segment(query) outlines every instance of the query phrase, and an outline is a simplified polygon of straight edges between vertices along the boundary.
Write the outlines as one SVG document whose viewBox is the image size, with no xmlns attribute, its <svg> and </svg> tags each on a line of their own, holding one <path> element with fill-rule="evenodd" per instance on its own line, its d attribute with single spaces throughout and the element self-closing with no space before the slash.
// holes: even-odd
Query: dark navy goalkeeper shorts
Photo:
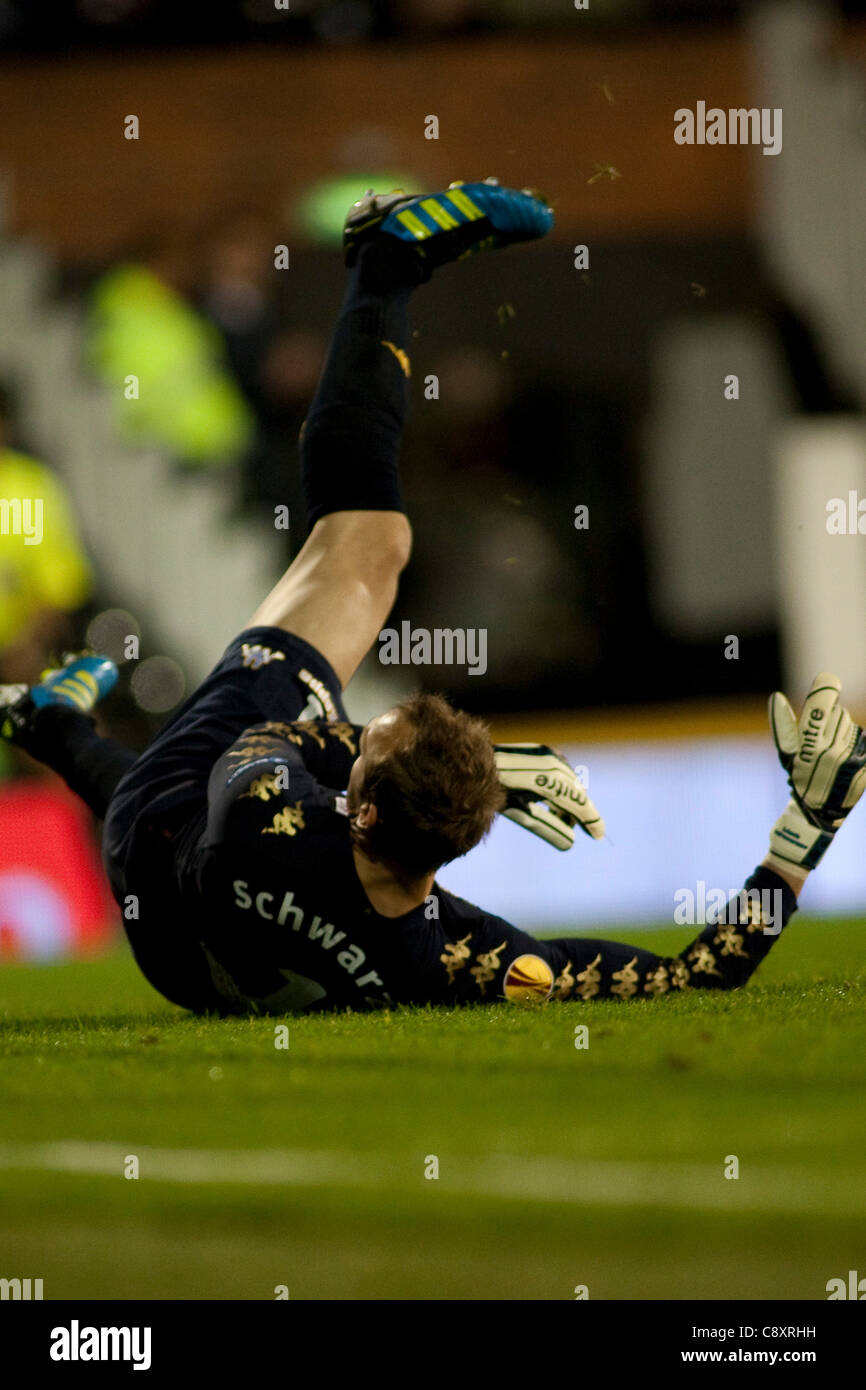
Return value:
<svg viewBox="0 0 866 1390">
<path fill-rule="evenodd" d="M 262 626 L 247 629 L 234 639 L 210 674 L 174 715 L 120 781 L 108 809 L 103 832 L 103 857 L 113 888 L 120 889 L 138 834 L 157 834 L 162 826 L 172 829 L 188 821 L 207 801 L 208 780 L 215 762 L 246 728 L 264 721 L 349 720 L 341 698 L 341 687 L 331 664 L 308 642 L 279 628 Z"/>
</svg>

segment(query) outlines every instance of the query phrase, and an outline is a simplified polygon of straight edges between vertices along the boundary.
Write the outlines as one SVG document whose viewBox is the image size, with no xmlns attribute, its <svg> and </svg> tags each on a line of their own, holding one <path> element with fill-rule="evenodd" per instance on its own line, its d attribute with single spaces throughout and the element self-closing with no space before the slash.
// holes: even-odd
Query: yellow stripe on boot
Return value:
<svg viewBox="0 0 866 1390">
<path fill-rule="evenodd" d="M 449 230 L 460 225 L 459 221 L 454 217 L 448 209 L 433 198 L 423 199 L 420 206 L 439 227 L 445 230 Z"/>
<path fill-rule="evenodd" d="M 447 193 L 448 198 L 470 221 L 477 220 L 486 215 L 462 190 L 455 188 L 450 188 Z"/>
<path fill-rule="evenodd" d="M 429 238 L 433 234 L 433 230 L 425 225 L 412 211 L 407 209 L 396 214 L 397 220 L 401 222 L 412 234 L 418 240 Z"/>
</svg>

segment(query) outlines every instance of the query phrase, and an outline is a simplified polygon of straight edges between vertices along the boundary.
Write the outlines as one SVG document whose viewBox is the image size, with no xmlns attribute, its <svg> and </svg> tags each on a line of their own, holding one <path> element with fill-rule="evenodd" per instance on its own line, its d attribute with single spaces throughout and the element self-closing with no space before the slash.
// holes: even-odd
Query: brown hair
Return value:
<svg viewBox="0 0 866 1390">
<path fill-rule="evenodd" d="M 377 822 L 357 842 L 365 854 L 417 878 L 470 851 L 484 836 L 506 801 L 498 776 L 488 730 L 481 720 L 455 709 L 439 694 L 414 694 L 397 704 L 413 735 L 367 769 L 360 793 L 361 801 L 371 801 L 377 807 Z"/>
</svg>

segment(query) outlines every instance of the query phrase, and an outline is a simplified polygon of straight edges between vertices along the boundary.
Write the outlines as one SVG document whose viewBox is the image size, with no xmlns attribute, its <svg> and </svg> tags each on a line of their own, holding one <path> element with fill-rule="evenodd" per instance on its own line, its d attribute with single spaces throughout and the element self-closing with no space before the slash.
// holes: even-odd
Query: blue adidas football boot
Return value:
<svg viewBox="0 0 866 1390">
<path fill-rule="evenodd" d="M 44 672 L 39 683 L 29 688 L 25 685 L 0 686 L 0 709 L 5 710 L 0 734 L 15 743 L 19 734 L 28 734 L 36 711 L 49 705 L 65 705 L 86 714 L 112 690 L 119 676 L 115 663 L 106 657 L 90 653 L 68 654 L 61 668 Z"/>
<path fill-rule="evenodd" d="M 408 195 L 400 189 L 379 196 L 371 190 L 349 210 L 344 228 L 343 241 L 345 262 L 351 268 L 364 244 L 377 239 L 383 245 L 390 238 L 413 251 L 425 280 L 436 267 L 487 249 L 494 249 L 547 235 L 553 224 L 553 213 L 544 197 L 533 190 L 517 190 L 501 187 L 495 178 L 473 183 L 453 182 L 444 193 Z"/>
</svg>

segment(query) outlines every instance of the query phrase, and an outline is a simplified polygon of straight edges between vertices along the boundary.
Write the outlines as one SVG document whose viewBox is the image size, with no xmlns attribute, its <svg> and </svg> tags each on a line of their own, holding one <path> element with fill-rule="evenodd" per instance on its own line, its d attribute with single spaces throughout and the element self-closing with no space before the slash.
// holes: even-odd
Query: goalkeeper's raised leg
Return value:
<svg viewBox="0 0 866 1390">
<path fill-rule="evenodd" d="M 301 434 L 301 470 L 310 536 L 293 565 L 251 618 L 251 626 L 279 627 L 315 644 L 331 664 L 344 688 L 375 641 L 395 600 L 399 575 L 409 558 L 412 537 L 401 494 L 398 473 L 400 447 L 407 414 L 410 365 L 409 304 L 413 292 L 438 268 L 466 256 L 545 236 L 554 218 L 545 200 L 531 192 L 507 189 L 492 179 L 481 183 L 454 183 L 444 192 L 429 195 L 369 194 L 350 209 L 344 231 L 344 256 L 351 273 L 326 364 Z"/>
</svg>

